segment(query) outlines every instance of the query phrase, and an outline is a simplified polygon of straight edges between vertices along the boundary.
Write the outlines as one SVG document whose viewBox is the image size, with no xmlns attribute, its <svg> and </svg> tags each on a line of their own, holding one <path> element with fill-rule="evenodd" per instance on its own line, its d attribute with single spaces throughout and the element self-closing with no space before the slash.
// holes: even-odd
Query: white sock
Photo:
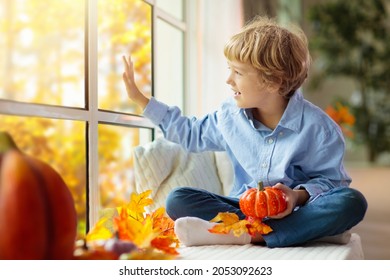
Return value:
<svg viewBox="0 0 390 280">
<path fill-rule="evenodd" d="M 249 234 L 245 233 L 238 237 L 235 237 L 233 233 L 223 234 L 211 233 L 207 230 L 211 228 L 217 223 L 212 223 L 202 219 L 194 217 L 185 217 L 176 219 L 174 229 L 176 234 L 181 243 L 187 246 L 212 245 L 243 245 L 251 243 L 251 238 Z"/>
</svg>

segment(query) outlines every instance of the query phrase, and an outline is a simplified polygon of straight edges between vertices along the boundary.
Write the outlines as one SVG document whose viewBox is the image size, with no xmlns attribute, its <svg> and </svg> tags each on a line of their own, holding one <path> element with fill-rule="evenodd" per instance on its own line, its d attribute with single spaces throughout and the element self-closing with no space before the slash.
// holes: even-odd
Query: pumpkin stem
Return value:
<svg viewBox="0 0 390 280">
<path fill-rule="evenodd" d="M 259 181 L 258 184 L 258 190 L 260 191 L 264 190 L 264 185 L 262 181 Z"/>
<path fill-rule="evenodd" d="M 17 149 L 17 146 L 13 139 L 9 133 L 4 131 L 0 131 L 0 153 L 1 153 L 5 152 L 11 149 Z"/>
</svg>

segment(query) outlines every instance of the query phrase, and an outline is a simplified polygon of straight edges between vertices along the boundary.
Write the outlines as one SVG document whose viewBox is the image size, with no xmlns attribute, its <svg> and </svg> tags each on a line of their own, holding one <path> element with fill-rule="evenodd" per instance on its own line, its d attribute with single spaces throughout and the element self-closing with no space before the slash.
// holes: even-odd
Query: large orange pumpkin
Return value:
<svg viewBox="0 0 390 280">
<path fill-rule="evenodd" d="M 281 190 L 267 186 L 268 187 L 263 187 L 263 182 L 259 181 L 258 188 L 252 188 L 248 190 L 240 197 L 239 204 L 241 210 L 246 216 L 259 218 L 261 219 L 266 217 L 275 215 L 285 210 L 287 206 L 285 195 Z"/>
<path fill-rule="evenodd" d="M 25 154 L 17 148 L 14 142 L 8 133 L 0 132 L 0 259 L 72 259 L 77 230 L 77 217 L 73 199 L 67 186 L 60 175 L 49 165 L 40 160 Z"/>
</svg>

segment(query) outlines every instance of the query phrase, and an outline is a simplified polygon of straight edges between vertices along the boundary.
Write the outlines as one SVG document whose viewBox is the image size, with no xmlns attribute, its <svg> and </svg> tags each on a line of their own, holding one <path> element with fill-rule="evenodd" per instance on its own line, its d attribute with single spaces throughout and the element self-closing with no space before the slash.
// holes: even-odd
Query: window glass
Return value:
<svg viewBox="0 0 390 280">
<path fill-rule="evenodd" d="M 132 152 L 135 146 L 149 142 L 152 134 L 150 129 L 131 128 L 119 126 L 100 124 L 98 129 L 99 137 L 98 143 L 99 159 L 99 178 L 100 202 L 101 208 L 119 207 L 129 202 L 131 192 L 135 189 L 134 166 Z"/>
<path fill-rule="evenodd" d="M 183 20 L 183 0 L 157 0 L 157 6 L 166 12 L 181 20 Z"/>
<path fill-rule="evenodd" d="M 122 74 L 124 70 L 122 58 L 123 55 L 131 55 L 134 62 L 136 81 L 138 86 L 142 92 L 148 96 L 151 96 L 151 61 L 152 53 L 151 46 L 152 14 L 150 5 L 141 0 L 99 0 L 98 35 L 98 104 L 100 109 L 140 114 L 140 108 L 138 107 L 128 99 L 122 79 Z"/>
<path fill-rule="evenodd" d="M 156 59 L 155 96 L 160 100 L 165 102 L 170 105 L 176 105 L 183 109 L 184 83 L 184 68 L 183 64 L 184 54 L 183 48 L 184 36 L 182 31 L 174 27 L 159 18 L 157 21 L 156 48 Z"/>
<path fill-rule="evenodd" d="M 85 5 L 84 1 L 52 0 L 0 0 L 0 98 L 25 102 L 78 107 L 84 107 L 84 20 Z"/>
<path fill-rule="evenodd" d="M 72 193 L 78 217 L 78 232 L 80 237 L 85 236 L 86 226 L 86 154 L 85 123 L 80 121 L 60 120 L 30 117 L 21 117 L 5 115 L 0 115 L 0 124 L 1 130 L 9 132 L 18 146 L 24 153 L 37 158 L 51 165 L 62 177 Z"/>
<path fill-rule="evenodd" d="M 138 127 L 140 119 L 129 114 L 142 114 L 141 109 L 129 100 L 122 79 L 123 68 L 122 55 L 131 55 L 135 66 L 135 78 L 140 90 L 150 97 L 152 93 L 152 25 L 154 29 L 153 47 L 158 53 L 154 71 L 156 75 L 153 87 L 157 96 L 167 103 L 183 107 L 184 84 L 183 79 L 184 40 L 183 23 L 175 20 L 183 18 L 183 1 L 162 1 L 158 1 L 160 9 L 152 16 L 152 3 L 157 1 L 131 0 L 99 0 L 95 1 L 43 0 L 0 0 L 0 130 L 9 131 L 23 151 L 51 164 L 64 179 L 72 193 L 78 215 L 79 238 L 83 238 L 87 230 L 96 220 L 98 209 L 119 206 L 130 199 L 130 189 L 134 188 L 134 170 L 132 154 L 134 147 L 151 141 L 154 129 Z M 98 164 L 90 164 L 88 170 L 88 159 L 98 157 Z M 88 90 L 87 85 L 97 86 L 98 92 Z M 85 106 L 98 102 L 98 113 L 95 106 Z M 168 18 L 169 23 L 157 18 Z M 128 118 L 123 118 L 122 113 L 128 113 Z M 94 145 L 97 135 L 98 147 Z M 120 125 L 111 124 L 119 120 Z M 181 26 L 174 28 L 175 22 Z M 174 7 L 166 6 L 170 2 Z M 97 46 L 93 45 L 97 38 Z M 98 196 L 101 201 L 95 201 Z M 158 21 L 152 23 L 153 18 Z"/>
</svg>

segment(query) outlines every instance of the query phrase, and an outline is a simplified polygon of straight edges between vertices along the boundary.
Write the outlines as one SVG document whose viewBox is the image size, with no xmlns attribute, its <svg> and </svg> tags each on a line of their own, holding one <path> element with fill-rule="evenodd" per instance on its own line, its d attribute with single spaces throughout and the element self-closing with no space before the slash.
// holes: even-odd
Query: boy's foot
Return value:
<svg viewBox="0 0 390 280">
<path fill-rule="evenodd" d="M 223 234 L 210 233 L 208 230 L 213 227 L 217 223 L 213 223 L 194 217 L 184 217 L 176 220 L 174 229 L 177 236 L 181 243 L 187 246 L 214 245 L 241 245 L 248 244 L 252 241 L 250 235 L 246 233 L 238 237 L 234 236 L 233 233 Z"/>
</svg>

